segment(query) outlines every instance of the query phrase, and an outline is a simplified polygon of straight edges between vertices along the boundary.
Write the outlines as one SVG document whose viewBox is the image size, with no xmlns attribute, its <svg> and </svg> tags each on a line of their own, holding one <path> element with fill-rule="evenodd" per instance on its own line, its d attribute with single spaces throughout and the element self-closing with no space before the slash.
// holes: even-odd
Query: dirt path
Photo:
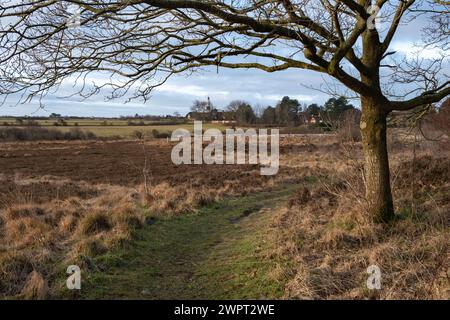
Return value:
<svg viewBox="0 0 450 320">
<path fill-rule="evenodd" d="M 112 255 L 102 257 L 97 263 L 109 266 L 107 271 L 91 273 L 83 281 L 82 298 L 102 299 L 244 299 L 276 298 L 282 295 L 283 285 L 271 279 L 269 274 L 276 262 L 268 255 L 275 245 L 267 234 L 274 208 L 285 200 L 292 191 L 294 186 L 224 201 L 211 207 L 203 208 L 196 215 L 187 215 L 158 221 L 148 226 L 140 233 L 138 241 L 125 251 L 117 252 Z"/>
</svg>

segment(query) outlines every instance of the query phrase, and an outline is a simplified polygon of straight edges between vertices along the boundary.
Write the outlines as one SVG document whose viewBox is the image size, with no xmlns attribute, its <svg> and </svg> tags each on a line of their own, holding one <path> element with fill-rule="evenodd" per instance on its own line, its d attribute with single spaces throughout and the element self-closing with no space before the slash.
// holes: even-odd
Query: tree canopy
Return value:
<svg viewBox="0 0 450 320">
<path fill-rule="evenodd" d="M 82 82 L 89 73 L 103 71 L 110 75 L 111 79 L 83 87 L 83 95 L 97 94 L 102 87 L 113 88 L 112 99 L 133 90 L 133 97 L 149 98 L 152 89 L 166 80 L 169 75 L 209 65 L 231 68 L 255 68 L 271 72 L 292 68 L 306 69 L 329 75 L 360 95 L 377 97 L 383 99 L 386 110 L 402 110 L 437 101 L 450 93 L 449 83 L 440 71 L 442 64 L 422 61 L 407 61 L 389 48 L 401 21 L 424 15 L 429 19 L 425 43 L 428 47 L 448 48 L 448 6 L 443 2 L 410 0 L 394 2 L 383 0 L 372 1 L 362 0 L 269 0 L 265 1 L 245 0 L 152 0 L 56 1 L 52 0 L 19 2 L 10 0 L 0 4 L 0 22 L 3 27 L 0 33 L 0 94 L 23 93 L 25 99 L 43 95 L 69 77 L 76 77 Z M 401 96 L 389 90 L 390 80 L 420 82 L 418 88 Z M 390 25 L 386 30 L 380 31 L 373 27 L 373 15 L 371 9 L 375 4 Z M 394 78 L 384 77 L 386 91 L 379 85 L 379 70 L 383 66 Z M 79 16 L 73 17 L 73 6 L 79 7 Z M 235 60 L 236 56 L 245 56 L 247 61 Z M 442 62 L 445 57 L 433 59 Z M 71 19 L 79 19 L 75 25 Z"/>
</svg>

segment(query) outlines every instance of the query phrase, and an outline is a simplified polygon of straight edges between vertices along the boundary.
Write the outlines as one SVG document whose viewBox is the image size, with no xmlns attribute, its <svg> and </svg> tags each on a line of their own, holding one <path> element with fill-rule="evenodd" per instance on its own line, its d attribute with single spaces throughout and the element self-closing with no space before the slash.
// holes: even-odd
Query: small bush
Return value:
<svg viewBox="0 0 450 320">
<path fill-rule="evenodd" d="M 291 208 L 296 205 L 300 206 L 305 204 L 308 203 L 311 199 L 311 194 L 308 188 L 304 186 L 301 186 L 297 191 L 289 200 L 289 207 Z"/>
<path fill-rule="evenodd" d="M 135 138 L 139 140 L 143 140 L 145 137 L 145 132 L 139 130 L 135 130 L 132 135 Z"/>
<path fill-rule="evenodd" d="M 169 138 L 171 135 L 170 133 L 166 132 L 162 132 L 162 133 L 155 129 L 152 130 L 152 135 L 154 138 L 163 139 Z"/>
<path fill-rule="evenodd" d="M 144 126 L 146 125 L 144 121 L 134 122 L 130 120 L 127 123 L 128 126 Z"/>
</svg>

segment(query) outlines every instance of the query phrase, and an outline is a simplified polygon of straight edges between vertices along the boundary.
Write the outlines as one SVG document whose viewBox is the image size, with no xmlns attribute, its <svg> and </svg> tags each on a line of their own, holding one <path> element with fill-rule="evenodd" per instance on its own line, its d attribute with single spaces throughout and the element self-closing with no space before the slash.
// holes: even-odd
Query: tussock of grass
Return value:
<svg viewBox="0 0 450 320">
<path fill-rule="evenodd" d="M 103 186 L 99 196 L 89 199 L 70 198 L 65 200 L 54 200 L 50 202 L 38 205 L 33 203 L 10 205 L 0 212 L 1 221 L 0 228 L 0 263 L 2 271 L 0 275 L 0 297 L 14 296 L 18 298 L 43 298 L 43 282 L 48 283 L 54 280 L 54 273 L 59 261 L 66 265 L 73 264 L 83 265 L 88 260 L 108 250 L 133 239 L 134 230 L 141 227 L 144 221 L 143 212 L 132 196 L 132 191 L 126 188 L 107 186 Z"/>
<path fill-rule="evenodd" d="M 79 224 L 79 231 L 81 235 L 87 236 L 95 234 L 102 232 L 108 232 L 111 228 L 111 223 L 109 218 L 104 212 L 94 211 L 95 212 L 90 212 L 82 218 Z"/>
<path fill-rule="evenodd" d="M 0 260 L 0 288 L 2 293 L 19 293 L 24 286 L 28 277 L 33 270 L 33 261 L 31 257 L 24 252 L 16 251 L 11 251 L 3 253 Z"/>
<path fill-rule="evenodd" d="M 48 286 L 46 280 L 42 277 L 43 276 L 34 270 L 29 276 L 24 287 L 21 292 L 20 297 L 24 299 L 36 299 L 41 300 L 46 298 L 48 294 Z"/>
</svg>

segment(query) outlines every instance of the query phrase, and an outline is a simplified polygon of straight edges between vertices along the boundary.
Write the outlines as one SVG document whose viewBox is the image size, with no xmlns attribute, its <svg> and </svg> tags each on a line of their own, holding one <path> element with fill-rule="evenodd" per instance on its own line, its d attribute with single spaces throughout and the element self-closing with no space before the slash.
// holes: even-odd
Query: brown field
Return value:
<svg viewBox="0 0 450 320">
<path fill-rule="evenodd" d="M 61 142 L 40 142 L 6 143 L 0 144 L 0 176 L 3 183 L 1 187 L 2 193 L 10 192 L 16 189 L 27 191 L 33 196 L 35 201 L 41 202 L 40 197 L 51 199 L 57 195 L 56 188 L 60 192 L 59 197 L 81 196 L 86 192 L 76 186 L 83 186 L 105 184 L 133 188 L 147 180 L 147 184 L 153 186 L 165 182 L 172 186 L 184 184 L 193 185 L 200 183 L 206 188 L 215 188 L 231 181 L 238 181 L 242 188 L 247 184 L 253 184 L 255 178 L 259 180 L 270 181 L 271 177 L 260 177 L 258 165 L 219 165 L 215 166 L 199 165 L 187 165 L 177 166 L 173 164 L 170 158 L 171 150 L 174 144 L 156 140 L 146 142 L 144 146 L 140 141 L 128 140 L 118 141 Z M 144 167 L 147 160 L 147 168 Z"/>
<path fill-rule="evenodd" d="M 450 154 L 447 140 L 439 142 L 418 141 L 413 159 L 411 136 L 390 139 L 393 182 L 397 210 L 402 220 L 394 227 L 373 225 L 364 214 L 363 187 L 361 172 L 361 144 L 344 142 L 334 136 L 307 135 L 282 138 L 280 173 L 272 178 L 259 175 L 259 167 L 254 165 L 201 165 L 175 166 L 170 159 L 172 144 L 160 139 L 145 143 L 131 140 L 109 141 L 0 143 L 0 283 L 0 297 L 39 298 L 58 295 L 59 288 L 55 281 L 62 265 L 73 263 L 90 266 L 94 257 L 132 241 L 136 230 L 158 218 L 195 212 L 196 208 L 229 196 L 239 196 L 288 184 L 294 185 L 299 190 L 273 212 L 266 236 L 276 244 L 272 254 L 280 261 L 271 272 L 273 279 L 285 285 L 285 298 L 363 298 L 372 297 L 360 284 L 368 264 L 377 262 L 392 272 L 388 280 L 390 287 L 380 298 L 449 298 L 448 262 L 450 191 Z"/>
</svg>

